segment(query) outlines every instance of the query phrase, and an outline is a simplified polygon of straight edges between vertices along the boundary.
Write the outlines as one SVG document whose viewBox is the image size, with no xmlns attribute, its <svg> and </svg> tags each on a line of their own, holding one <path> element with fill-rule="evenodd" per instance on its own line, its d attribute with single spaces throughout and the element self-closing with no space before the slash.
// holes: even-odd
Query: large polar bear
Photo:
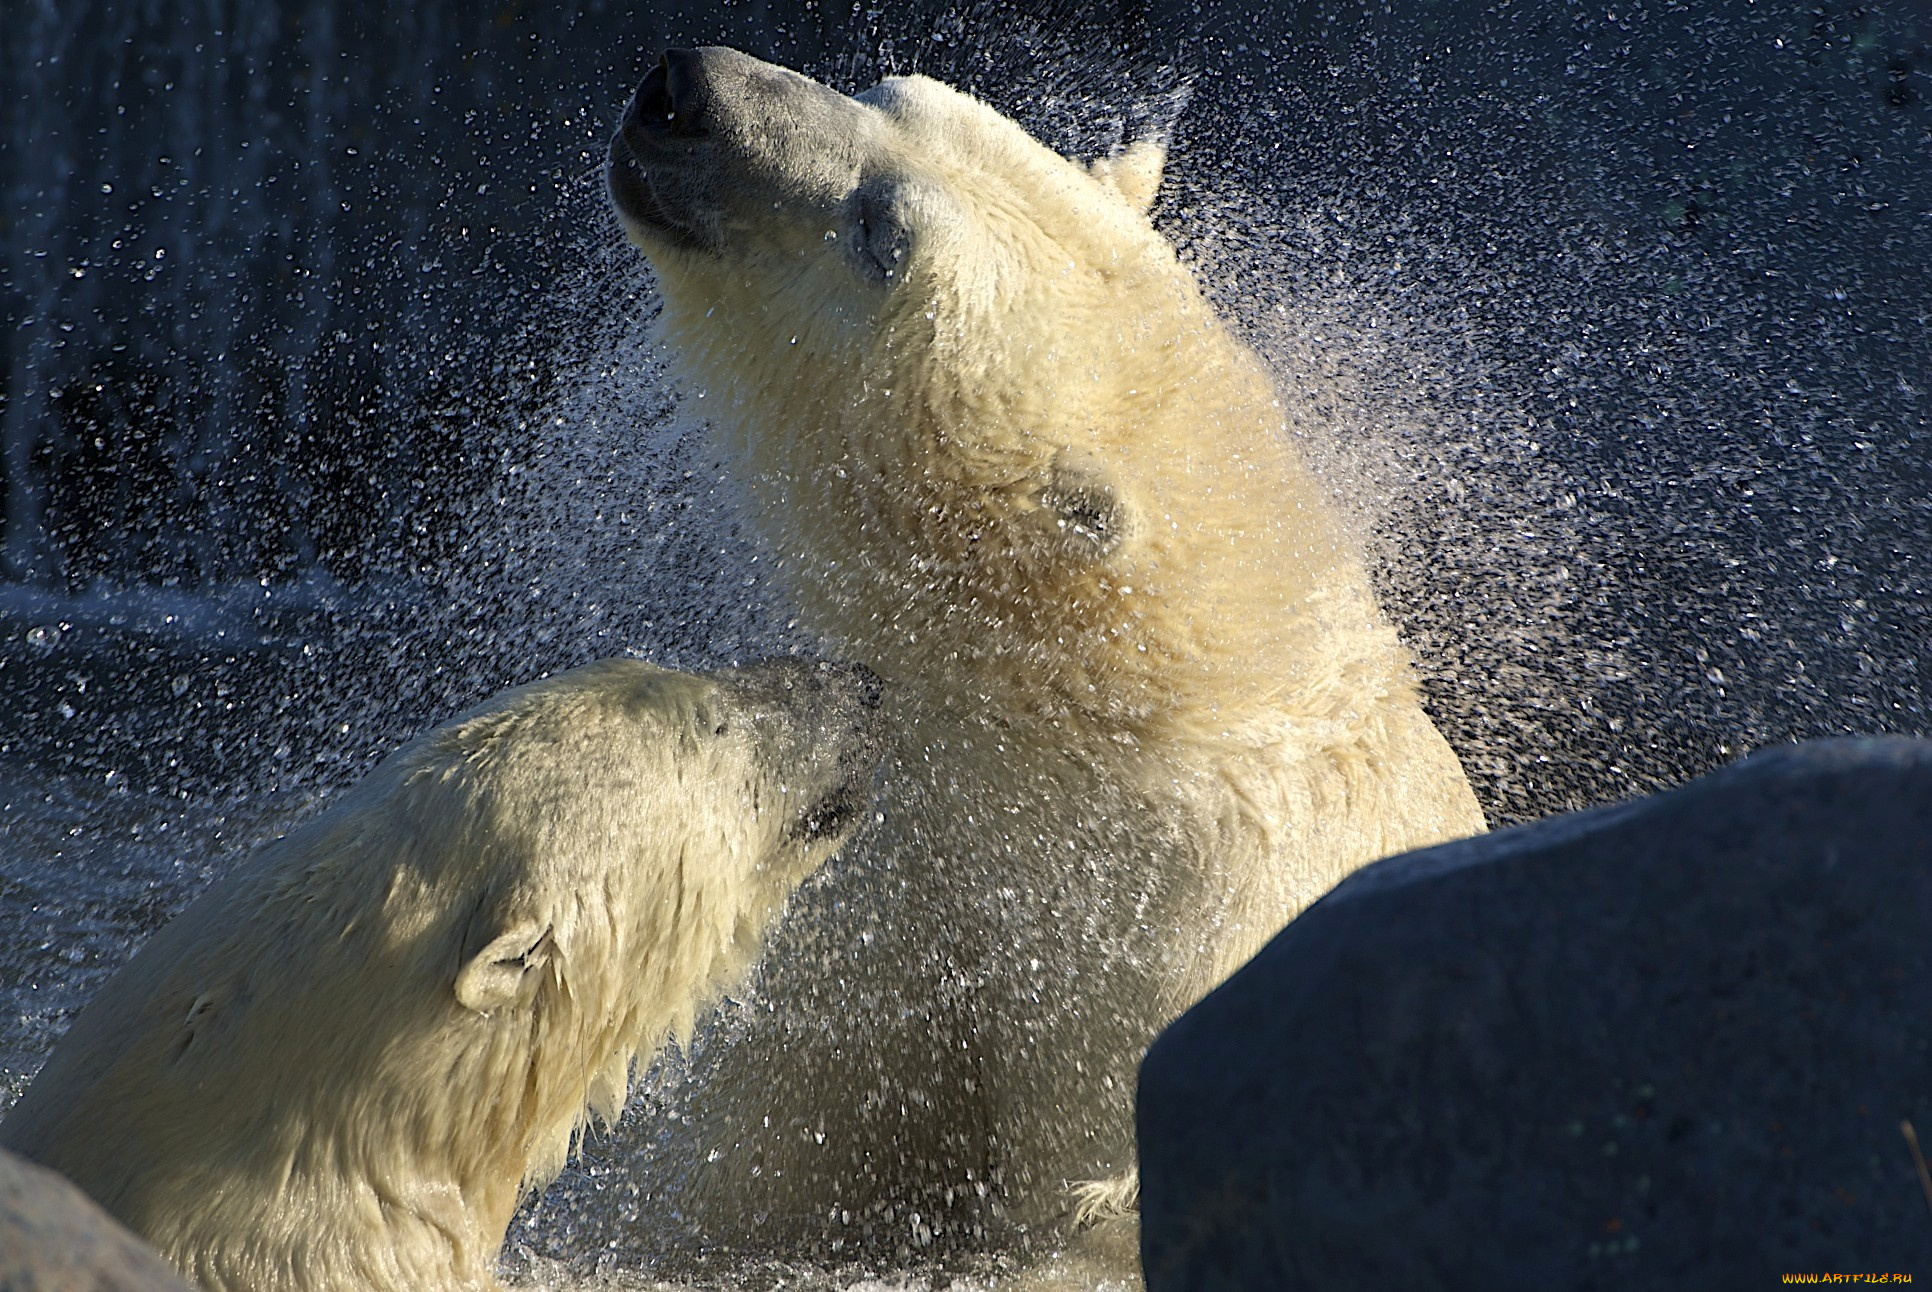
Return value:
<svg viewBox="0 0 1932 1292">
<path fill-rule="evenodd" d="M 789 891 L 840 844 L 869 802 L 877 682 L 858 669 L 787 662 L 702 675 L 669 672 L 636 660 L 606 660 L 504 694 L 393 754 L 338 803 L 230 872 L 142 947 L 87 1006 L 0 1130 L 4 1146 L 64 1173 L 208 1292 L 430 1292 L 493 1287 L 493 1263 L 520 1192 L 555 1175 L 590 1110 L 610 1117 L 621 1107 L 631 1062 L 690 1025 L 694 1011 L 747 967 Z"/>
<path fill-rule="evenodd" d="M 1059 156 L 984 104 L 923 77 L 891 78 L 853 98 L 726 48 L 669 51 L 640 86 L 610 147 L 608 186 L 625 231 L 655 267 L 670 361 L 747 486 L 752 515 L 808 625 L 885 676 L 891 710 L 887 824 L 873 846 L 793 913 L 769 961 L 750 1044 L 726 1046 L 698 1099 L 707 1170 L 691 1215 L 707 1239 L 885 1249 L 980 1242 L 988 1230 L 1054 1237 L 1078 1220 L 1078 1199 L 1123 1201 L 1132 1188 L 1131 1097 L 1137 1061 L 1153 1033 L 1342 876 L 1374 857 L 1481 830 L 1482 818 L 1456 758 L 1422 712 L 1406 654 L 1376 605 L 1364 569 L 1290 445 L 1269 372 L 1222 324 L 1148 216 L 1164 148 L 1144 140 L 1086 168 Z"/>
</svg>

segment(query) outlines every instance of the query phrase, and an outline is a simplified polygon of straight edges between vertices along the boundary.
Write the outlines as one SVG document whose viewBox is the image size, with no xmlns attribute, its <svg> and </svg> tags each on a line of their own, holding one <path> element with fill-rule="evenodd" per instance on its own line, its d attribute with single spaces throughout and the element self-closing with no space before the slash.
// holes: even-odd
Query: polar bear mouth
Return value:
<svg viewBox="0 0 1932 1292">
<path fill-rule="evenodd" d="M 696 229 L 676 219 L 654 192 L 649 174 L 625 139 L 629 119 L 627 115 L 626 123 L 611 140 L 607 170 L 607 186 L 613 204 L 626 223 L 649 231 L 655 238 L 684 249 L 701 249 L 706 245 Z"/>
<path fill-rule="evenodd" d="M 710 138 L 711 96 L 705 85 L 703 51 L 667 49 L 641 82 L 630 101 L 610 145 L 607 181 L 612 201 L 623 218 L 676 246 L 700 250 L 710 241 L 687 209 L 689 195 L 679 202 L 680 176 L 674 172 L 688 169 L 691 149 Z"/>
</svg>

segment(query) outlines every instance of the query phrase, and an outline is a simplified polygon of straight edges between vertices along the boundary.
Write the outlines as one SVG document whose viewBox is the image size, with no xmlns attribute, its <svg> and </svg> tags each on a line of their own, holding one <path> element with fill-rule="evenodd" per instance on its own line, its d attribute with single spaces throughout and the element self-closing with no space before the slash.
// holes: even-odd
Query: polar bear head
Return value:
<svg viewBox="0 0 1932 1292">
<path fill-rule="evenodd" d="M 4 1145 L 66 1174 L 204 1287 L 483 1287 L 520 1191 L 554 1175 L 587 1115 L 620 1110 L 630 1069 L 747 968 L 789 892 L 852 833 L 870 796 L 878 684 L 864 669 L 791 661 L 692 675 L 616 658 L 506 692 L 410 743 L 312 820 L 255 853 L 155 935 L 88 1005 L 0 1130 Z"/>
<path fill-rule="evenodd" d="M 754 494 L 754 522 L 793 570 L 792 590 L 823 632 L 889 676 L 963 682 L 963 694 L 1015 696 L 1014 706 L 1094 713 L 1131 726 L 1157 711 L 1224 709 L 1231 691 L 1267 691 L 1275 643 L 1301 599 L 1351 581 L 1318 489 L 1299 486 L 1269 374 L 1218 320 L 1185 267 L 1145 214 L 1159 184 L 1165 145 L 1144 138 L 1088 166 L 1064 158 L 984 103 L 922 76 L 894 77 L 850 98 L 798 74 L 726 49 L 671 50 L 640 85 L 609 148 L 608 189 L 625 232 L 651 259 L 663 301 L 661 332 L 692 409 L 708 418 Z M 1229 685 L 1229 668 L 1255 670 L 1254 684 Z"/>
<path fill-rule="evenodd" d="M 1174 325 L 1169 317 L 1129 320 L 1119 306 L 1128 283 L 1142 287 L 1142 310 L 1186 279 L 1143 214 L 1158 184 L 1164 147 L 1146 140 L 1088 169 L 1065 159 L 979 101 L 923 76 L 893 77 L 852 98 L 791 71 L 724 48 L 668 51 L 639 87 L 612 142 L 607 182 L 620 222 L 657 267 L 672 337 L 698 383 L 802 415 L 829 402 L 917 409 L 920 428 L 1002 456 L 1039 446 L 1003 443 L 1091 417 L 1111 397 L 1092 386 L 1122 354 L 1105 337 Z M 882 442 L 812 444 L 841 458 L 894 452 Z M 1113 369 L 1131 387 L 1146 356 Z M 766 450 L 759 460 L 778 468 L 786 455 Z"/>
</svg>

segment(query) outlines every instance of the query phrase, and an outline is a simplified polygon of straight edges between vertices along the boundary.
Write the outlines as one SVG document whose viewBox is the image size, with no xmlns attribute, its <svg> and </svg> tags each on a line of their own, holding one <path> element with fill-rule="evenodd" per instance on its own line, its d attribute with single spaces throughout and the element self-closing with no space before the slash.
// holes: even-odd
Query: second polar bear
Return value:
<svg viewBox="0 0 1932 1292">
<path fill-rule="evenodd" d="M 508 692 L 399 750 L 330 808 L 232 870 L 145 944 L 86 1007 L 0 1129 L 0 1145 L 64 1173 L 207 1292 L 435 1292 L 493 1287 L 495 1258 L 520 1193 L 554 1176 L 587 1116 L 620 1110 L 630 1069 L 744 971 L 789 892 L 852 832 L 870 798 L 877 682 L 861 670 L 791 661 L 695 676 L 616 658 Z"/>
<path fill-rule="evenodd" d="M 774 950 L 751 1043 L 726 1048 L 699 1099 L 709 1156 L 696 1223 L 712 1239 L 843 1249 L 978 1242 L 990 1226 L 1055 1237 L 1075 1221 L 1082 1182 L 1130 1180 L 1134 1067 L 1152 1034 L 1347 872 L 1376 857 L 1481 830 L 1483 821 L 1457 759 L 1423 713 L 1407 656 L 1378 608 L 1363 567 L 1290 444 L 1268 371 L 1224 326 L 1148 216 L 1165 150 L 1144 140 L 1088 167 L 1064 159 L 985 104 L 923 77 L 891 78 L 854 97 L 728 49 L 670 50 L 639 88 L 610 147 L 609 189 L 626 233 L 650 258 L 662 298 L 661 339 L 748 489 L 755 523 L 810 627 L 883 674 L 893 691 L 887 824 L 881 838 L 795 914 Z"/>
</svg>

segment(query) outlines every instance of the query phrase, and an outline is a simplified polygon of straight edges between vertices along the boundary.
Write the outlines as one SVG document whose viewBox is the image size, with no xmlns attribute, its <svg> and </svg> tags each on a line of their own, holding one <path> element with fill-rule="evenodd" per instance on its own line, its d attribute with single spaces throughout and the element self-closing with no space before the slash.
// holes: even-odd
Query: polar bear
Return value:
<svg viewBox="0 0 1932 1292">
<path fill-rule="evenodd" d="M 1362 564 L 1288 440 L 1278 394 L 1264 365 L 1221 321 L 1148 215 L 1165 163 L 1162 142 L 1143 138 L 1086 167 L 1058 155 L 983 103 L 921 76 L 891 78 L 853 97 L 726 48 L 668 51 L 638 88 L 609 147 L 607 186 L 624 232 L 649 258 L 662 302 L 660 341 L 746 491 L 749 513 L 806 625 L 886 678 L 890 700 L 886 827 L 789 919 L 769 959 L 749 1044 L 724 1046 L 695 1098 L 707 1170 L 690 1205 L 707 1239 L 792 1250 L 912 1250 L 1014 1238 L 1054 1243 L 1090 1213 L 1132 1206 L 1131 1096 L 1138 1059 L 1154 1033 L 1347 872 L 1376 857 L 1479 831 L 1484 822 L 1457 759 L 1422 711 L 1409 659 L 1378 607 Z"/>
<path fill-rule="evenodd" d="M 691 1026 L 694 1011 L 746 969 L 788 893 L 849 835 L 869 800 L 878 686 L 862 669 L 789 661 L 695 676 L 613 658 L 505 693 L 405 746 L 340 800 L 221 879 L 141 948 L 84 1010 L 0 1129 L 5 1147 L 64 1173 L 209 1292 L 486 1288 L 518 1195 L 555 1175 L 590 1111 L 611 1118 L 622 1106 L 631 1062 Z"/>
</svg>

